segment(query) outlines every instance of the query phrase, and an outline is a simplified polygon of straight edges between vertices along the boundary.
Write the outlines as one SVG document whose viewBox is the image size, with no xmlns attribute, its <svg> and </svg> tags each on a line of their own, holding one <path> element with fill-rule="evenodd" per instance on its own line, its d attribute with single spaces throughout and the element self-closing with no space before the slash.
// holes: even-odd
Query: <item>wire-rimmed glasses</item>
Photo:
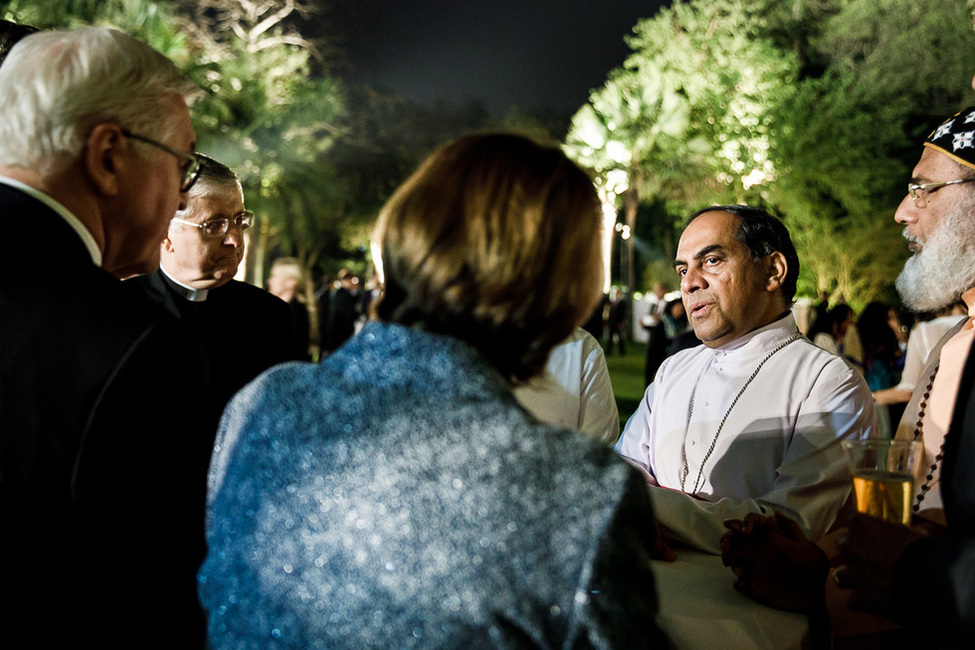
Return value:
<svg viewBox="0 0 975 650">
<path fill-rule="evenodd" d="M 123 128 L 121 132 L 125 137 L 146 143 L 159 148 L 175 156 L 184 162 L 181 166 L 182 176 L 180 187 L 180 192 L 186 193 L 198 179 L 201 164 L 199 159 L 195 153 L 189 153 L 180 151 L 165 144 L 144 136 L 133 133 Z"/>
<path fill-rule="evenodd" d="M 927 183 L 923 184 L 909 183 L 908 188 L 908 192 L 915 205 L 920 208 L 924 207 L 928 193 L 932 193 L 945 186 L 971 182 L 975 182 L 975 177 L 934 183 Z"/>
<path fill-rule="evenodd" d="M 212 237 L 223 236 L 229 232 L 231 224 L 238 228 L 242 231 L 247 229 L 253 225 L 254 217 L 253 213 L 245 210 L 232 218 L 223 218 L 206 221 L 202 223 L 195 223 L 174 216 L 171 220 L 181 224 L 198 228 L 204 235 Z"/>
</svg>

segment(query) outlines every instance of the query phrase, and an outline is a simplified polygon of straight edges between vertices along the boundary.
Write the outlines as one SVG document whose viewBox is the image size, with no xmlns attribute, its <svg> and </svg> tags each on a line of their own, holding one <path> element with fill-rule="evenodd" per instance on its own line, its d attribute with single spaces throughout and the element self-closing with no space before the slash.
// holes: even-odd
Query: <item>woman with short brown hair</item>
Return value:
<svg viewBox="0 0 975 650">
<path fill-rule="evenodd" d="M 655 528 L 644 479 L 605 447 L 577 432 L 540 423 L 517 404 L 510 384 L 541 371 L 550 350 L 587 317 L 600 294 L 598 205 L 590 179 L 559 151 L 513 135 L 482 135 L 460 139 L 438 150 L 396 193 L 383 210 L 374 239 L 386 287 L 374 320 L 320 365 L 291 364 L 273 369 L 239 393 L 225 412 L 211 467 L 208 513 L 208 557 L 200 573 L 200 597 L 209 611 L 209 638 L 213 649 L 275 646 L 284 648 L 495 647 L 565 647 L 642 648 L 666 645 L 654 620 L 657 604 L 649 560 Z"/>
</svg>

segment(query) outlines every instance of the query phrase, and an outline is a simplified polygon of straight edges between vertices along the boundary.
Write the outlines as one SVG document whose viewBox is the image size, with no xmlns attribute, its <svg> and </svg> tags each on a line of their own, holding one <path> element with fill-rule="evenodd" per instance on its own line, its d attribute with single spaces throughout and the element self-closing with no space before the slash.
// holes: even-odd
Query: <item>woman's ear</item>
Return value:
<svg viewBox="0 0 975 650">
<path fill-rule="evenodd" d="M 98 192 L 106 196 L 113 196 L 118 193 L 121 185 L 119 174 L 124 165 L 124 157 L 128 144 L 118 125 L 111 123 L 105 123 L 94 126 L 87 139 L 82 159 L 87 175 Z"/>
<path fill-rule="evenodd" d="M 788 263 L 783 253 L 776 251 L 767 256 L 766 260 L 767 268 L 767 273 L 766 290 L 772 292 L 782 287 L 785 283 L 788 272 Z"/>
</svg>

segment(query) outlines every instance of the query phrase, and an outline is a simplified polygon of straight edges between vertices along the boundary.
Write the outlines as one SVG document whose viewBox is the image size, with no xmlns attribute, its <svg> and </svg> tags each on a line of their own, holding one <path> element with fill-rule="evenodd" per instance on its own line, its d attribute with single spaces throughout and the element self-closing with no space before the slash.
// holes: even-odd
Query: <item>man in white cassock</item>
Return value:
<svg viewBox="0 0 975 650">
<path fill-rule="evenodd" d="M 655 512 L 667 542 L 673 541 L 718 554 L 724 519 L 740 519 L 749 513 L 771 514 L 778 511 L 794 519 L 808 536 L 818 538 L 830 528 L 850 496 L 851 476 L 840 441 L 874 435 L 877 419 L 870 392 L 861 375 L 840 358 L 812 345 L 799 331 L 790 310 L 799 271 L 798 257 L 785 226 L 762 210 L 744 206 L 714 206 L 691 215 L 680 240 L 675 262 L 684 304 L 694 331 L 705 345 L 682 351 L 664 361 L 615 449 L 648 475 Z M 660 546 L 660 557 L 673 557 L 667 545 Z"/>
</svg>

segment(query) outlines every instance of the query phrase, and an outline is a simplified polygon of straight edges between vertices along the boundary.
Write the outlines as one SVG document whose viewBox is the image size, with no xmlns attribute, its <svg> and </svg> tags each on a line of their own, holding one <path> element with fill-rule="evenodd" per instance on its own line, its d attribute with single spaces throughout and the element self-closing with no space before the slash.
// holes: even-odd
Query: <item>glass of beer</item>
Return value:
<svg viewBox="0 0 975 650">
<path fill-rule="evenodd" d="M 842 442 L 852 468 L 857 511 L 890 522 L 909 525 L 913 500 L 916 474 L 921 461 L 923 446 L 919 441 L 870 439 L 866 440 L 850 440 Z"/>
</svg>

